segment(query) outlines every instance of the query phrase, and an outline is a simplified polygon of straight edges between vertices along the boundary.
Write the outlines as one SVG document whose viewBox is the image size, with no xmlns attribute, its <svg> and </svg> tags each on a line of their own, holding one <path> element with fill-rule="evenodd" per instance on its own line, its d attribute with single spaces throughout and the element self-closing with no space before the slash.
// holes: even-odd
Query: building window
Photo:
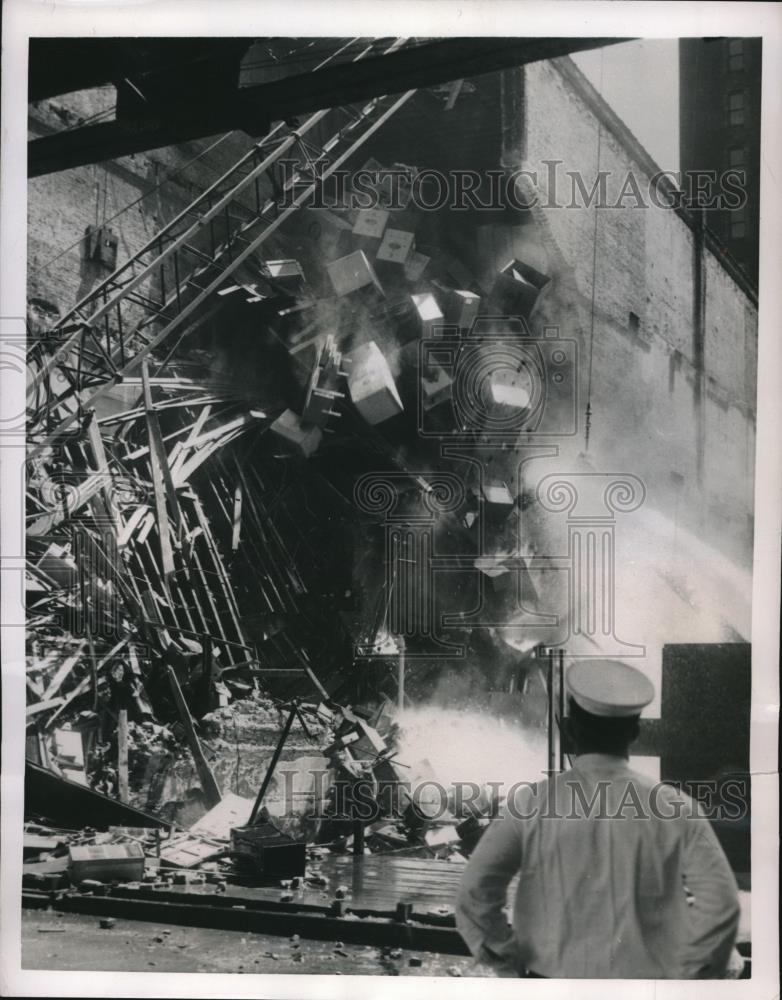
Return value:
<svg viewBox="0 0 782 1000">
<path fill-rule="evenodd" d="M 728 94 L 728 108 L 729 124 L 735 126 L 744 124 L 744 95 L 742 91 L 736 91 Z"/>
<path fill-rule="evenodd" d="M 728 41 L 728 71 L 735 72 L 743 71 L 744 67 L 744 61 L 743 40 L 739 39 L 732 39 Z"/>
<path fill-rule="evenodd" d="M 743 147 L 732 147 L 729 152 L 729 166 L 735 169 L 739 169 L 745 166 L 746 160 L 746 149 Z"/>
<path fill-rule="evenodd" d="M 746 211 L 743 207 L 731 211 L 730 222 L 730 235 L 731 239 L 740 239 L 746 237 Z"/>
</svg>

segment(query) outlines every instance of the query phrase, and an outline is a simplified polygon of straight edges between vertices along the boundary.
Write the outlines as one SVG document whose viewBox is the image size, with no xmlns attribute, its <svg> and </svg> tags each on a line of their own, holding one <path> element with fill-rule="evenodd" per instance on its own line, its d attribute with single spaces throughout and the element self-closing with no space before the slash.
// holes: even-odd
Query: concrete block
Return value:
<svg viewBox="0 0 782 1000">
<path fill-rule="evenodd" d="M 377 253 L 377 259 L 385 261 L 404 265 L 414 246 L 416 236 L 411 232 L 397 229 L 389 228 L 385 231 L 383 239 Z"/>
<path fill-rule="evenodd" d="M 348 385 L 352 401 L 365 420 L 372 425 L 382 422 L 402 412 L 403 405 L 386 359 L 373 340 L 361 346 L 347 356 L 350 362 L 348 381 Z"/>
<path fill-rule="evenodd" d="M 478 295 L 466 290 L 457 289 L 451 291 L 446 301 L 445 308 L 446 322 L 468 331 L 472 326 L 480 311 L 482 298 Z"/>
<path fill-rule="evenodd" d="M 270 430 L 288 444 L 303 457 L 309 457 L 317 451 L 322 439 L 322 432 L 319 427 L 305 425 L 297 414 L 288 409 L 283 412 L 271 425 Z"/>
<path fill-rule="evenodd" d="M 499 273 L 492 289 L 492 297 L 494 304 L 504 312 L 528 317 L 537 300 L 540 291 L 549 280 L 547 276 L 517 259 L 513 259 L 506 264 Z"/>
<path fill-rule="evenodd" d="M 519 373 L 508 370 L 501 370 L 492 374 L 490 381 L 490 390 L 493 401 L 498 404 L 521 410 L 528 407 L 531 399 L 531 388 L 528 374 L 524 372 Z"/>
<path fill-rule="evenodd" d="M 415 250 L 412 250 L 406 259 L 404 265 L 404 273 L 408 280 L 412 281 L 416 281 L 420 279 L 431 259 L 430 257 Z"/>
<path fill-rule="evenodd" d="M 368 209 L 364 210 L 358 210 L 357 217 L 352 230 L 354 235 L 378 238 L 382 238 L 389 216 L 389 212 L 382 209 Z"/>
<path fill-rule="evenodd" d="M 430 293 L 413 294 L 412 299 L 422 337 L 430 337 L 434 335 L 435 328 L 445 325 L 445 318 L 434 295 Z"/>
<path fill-rule="evenodd" d="M 301 266 L 295 259 L 265 261 L 270 280 L 280 287 L 286 293 L 293 296 L 300 294 L 303 289 L 305 282 L 304 272 Z"/>
<path fill-rule="evenodd" d="M 501 560 L 505 557 L 487 556 L 482 556 L 475 560 L 474 565 L 489 581 L 494 591 L 501 592 L 507 589 L 513 582 L 513 576 L 506 565 Z"/>
<path fill-rule="evenodd" d="M 372 287 L 381 295 L 385 294 L 370 262 L 363 251 L 358 250 L 327 265 L 327 270 L 334 289 L 338 296 L 344 296 L 366 287 Z"/>
<path fill-rule="evenodd" d="M 438 366 L 430 366 L 433 375 L 429 378 L 421 376 L 421 398 L 424 409 L 428 410 L 451 398 L 453 380 L 444 369 Z"/>
<path fill-rule="evenodd" d="M 482 489 L 482 496 L 486 503 L 498 507 L 506 508 L 510 510 L 514 503 L 514 499 L 506 483 L 502 482 L 484 483 Z"/>
<path fill-rule="evenodd" d="M 145 859 L 143 849 L 139 843 L 129 844 L 108 844 L 76 846 L 69 847 L 69 874 L 72 884 L 80 883 L 87 879 L 94 879 L 102 882 L 138 880 L 143 879 Z"/>
</svg>

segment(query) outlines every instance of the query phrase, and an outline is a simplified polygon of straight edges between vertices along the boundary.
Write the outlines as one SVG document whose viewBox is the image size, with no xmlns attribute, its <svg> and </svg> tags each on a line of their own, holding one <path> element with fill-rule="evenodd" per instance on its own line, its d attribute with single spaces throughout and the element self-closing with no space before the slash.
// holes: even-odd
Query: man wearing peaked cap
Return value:
<svg viewBox="0 0 782 1000">
<path fill-rule="evenodd" d="M 654 687 L 645 675 L 635 668 L 618 661 L 600 660 L 575 662 L 568 670 L 566 680 L 568 692 L 577 705 L 588 713 L 603 718 L 640 716 L 641 712 L 654 699 Z"/>
<path fill-rule="evenodd" d="M 568 714 L 565 724 L 575 759 L 570 769 L 509 795 L 504 814 L 491 823 L 465 868 L 455 908 L 458 928 L 475 957 L 494 966 L 497 975 L 542 978 L 618 978 L 661 979 L 718 978 L 725 975 L 738 928 L 739 908 L 736 881 L 713 831 L 692 800 L 671 787 L 657 783 L 629 768 L 629 747 L 638 734 L 640 713 L 654 699 L 654 686 L 640 670 L 615 660 L 585 660 L 574 663 L 567 672 Z M 510 927 L 503 914 L 509 882 L 519 873 Z"/>
</svg>

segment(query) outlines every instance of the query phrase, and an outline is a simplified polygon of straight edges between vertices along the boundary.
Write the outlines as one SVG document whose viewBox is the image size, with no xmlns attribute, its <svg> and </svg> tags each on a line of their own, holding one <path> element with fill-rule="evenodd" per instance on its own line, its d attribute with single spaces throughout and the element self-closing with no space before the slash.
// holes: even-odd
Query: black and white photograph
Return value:
<svg viewBox="0 0 782 1000">
<path fill-rule="evenodd" d="M 3 262 L 0 336 L 3 680 L 3 994 L 35 996 L 359 996 L 502 995 L 505 979 L 559 980 L 560 995 L 668 997 L 709 996 L 771 997 L 778 988 L 777 752 L 780 560 L 779 132 L 782 17 L 776 4 L 366 4 L 10 3 L 3 49 Z"/>
</svg>

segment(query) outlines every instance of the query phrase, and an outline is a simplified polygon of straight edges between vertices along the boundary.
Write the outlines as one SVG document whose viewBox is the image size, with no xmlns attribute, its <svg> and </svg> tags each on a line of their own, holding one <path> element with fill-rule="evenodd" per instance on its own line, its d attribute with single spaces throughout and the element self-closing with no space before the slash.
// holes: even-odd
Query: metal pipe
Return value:
<svg viewBox="0 0 782 1000">
<path fill-rule="evenodd" d="M 548 709 L 548 723 L 547 727 L 548 731 L 548 770 L 549 774 L 553 774 L 556 767 L 556 748 L 555 744 L 556 738 L 556 722 L 554 692 L 554 653 L 551 649 L 548 654 L 547 683 Z"/>
<path fill-rule="evenodd" d="M 398 669 L 398 708 L 401 712 L 405 706 L 405 642 L 402 636 L 397 636 L 398 654 L 398 661 L 397 665 Z"/>
<path fill-rule="evenodd" d="M 365 831 L 364 822 L 357 818 L 353 823 L 353 856 L 363 856 L 365 847 Z"/>
<path fill-rule="evenodd" d="M 559 771 L 565 771 L 565 691 L 564 668 L 564 650 L 560 649 L 558 652 L 558 698 L 559 720 Z"/>
<path fill-rule="evenodd" d="M 278 762 L 293 722 L 297 715 L 297 704 L 294 702 L 286 722 L 279 739 L 254 805 L 248 824 L 251 826 L 254 824 Z"/>
</svg>

